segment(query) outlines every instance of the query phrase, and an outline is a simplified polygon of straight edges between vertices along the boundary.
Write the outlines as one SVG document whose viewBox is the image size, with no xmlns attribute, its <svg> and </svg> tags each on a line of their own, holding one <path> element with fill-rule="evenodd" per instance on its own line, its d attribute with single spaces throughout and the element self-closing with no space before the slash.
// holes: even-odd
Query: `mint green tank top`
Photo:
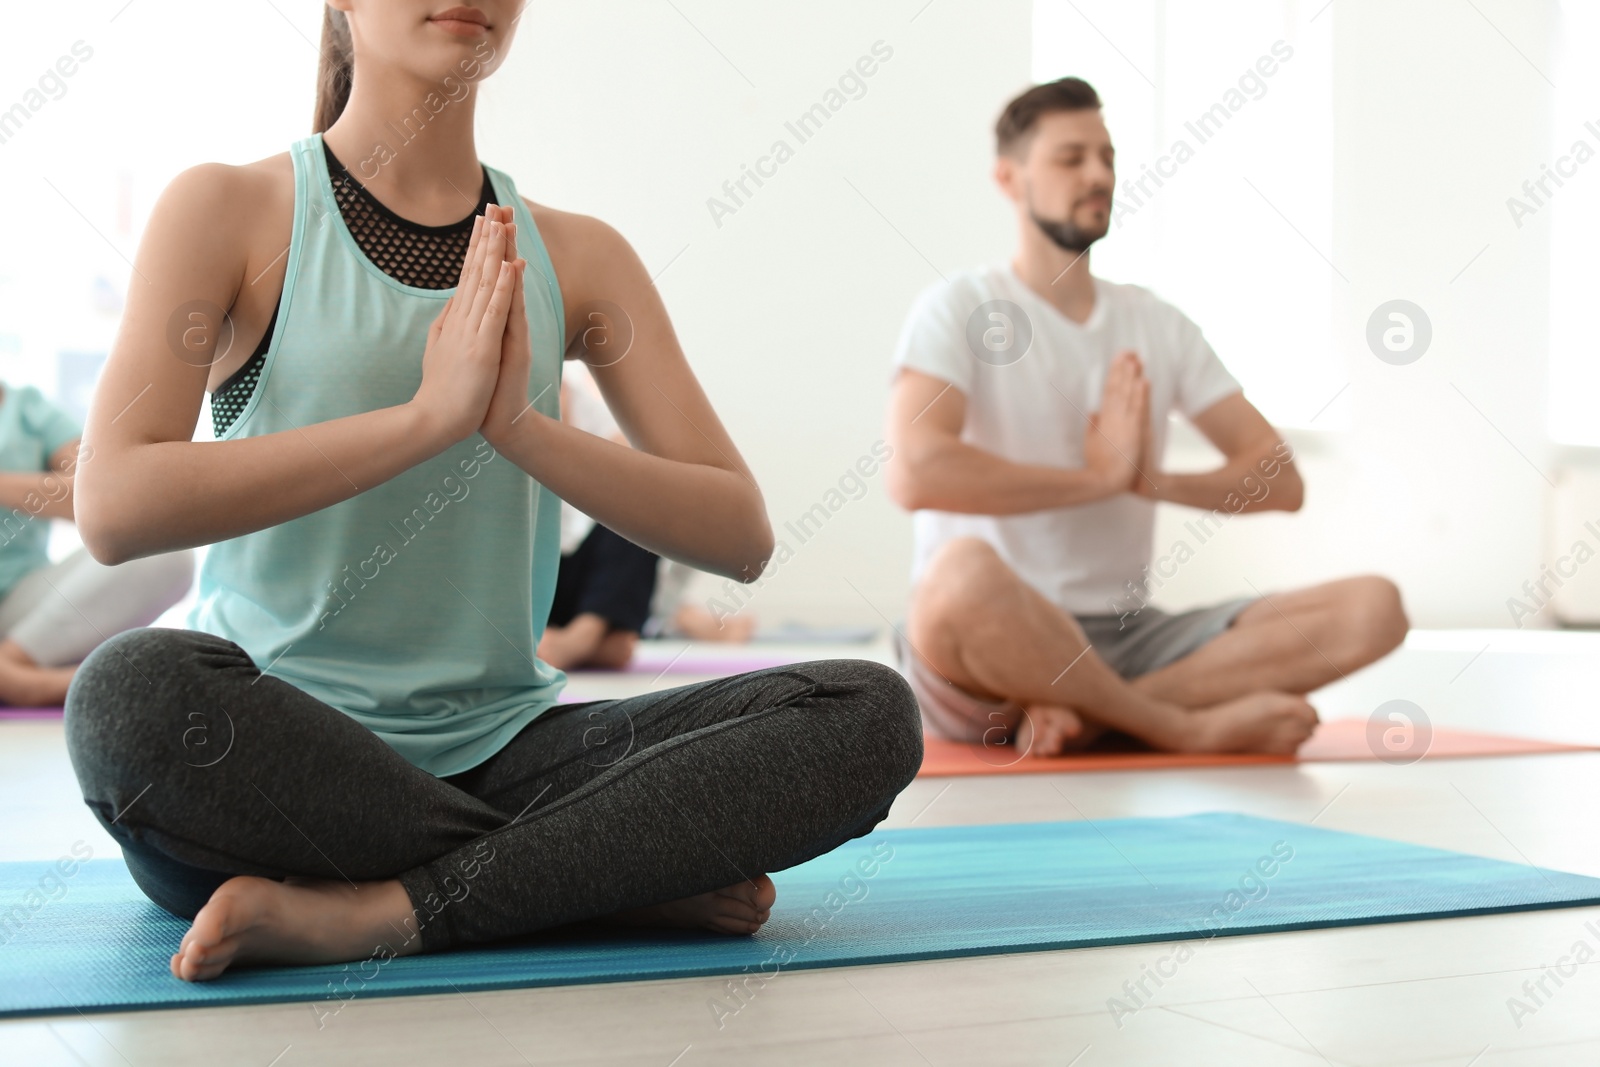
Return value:
<svg viewBox="0 0 1600 1067">
<path fill-rule="evenodd" d="M 487 759 L 555 703 L 567 676 L 537 659 L 536 650 L 552 601 L 559 559 L 560 499 L 475 434 L 423 463 L 320 511 L 208 547 L 187 625 L 239 643 L 263 672 L 281 678 L 366 726 L 416 766 L 441 777 L 465 771 Z M 428 328 L 453 291 L 410 287 L 385 274 L 361 251 L 336 208 L 319 133 L 292 146 L 295 185 L 294 221 L 277 323 L 253 396 L 220 440 L 266 435 L 404 403 L 418 390 Z M 533 353 L 528 398 L 539 412 L 557 418 L 565 328 L 557 277 L 537 228 L 508 175 L 487 167 L 498 203 L 513 207 L 519 254 L 529 262 L 523 278 Z"/>
</svg>

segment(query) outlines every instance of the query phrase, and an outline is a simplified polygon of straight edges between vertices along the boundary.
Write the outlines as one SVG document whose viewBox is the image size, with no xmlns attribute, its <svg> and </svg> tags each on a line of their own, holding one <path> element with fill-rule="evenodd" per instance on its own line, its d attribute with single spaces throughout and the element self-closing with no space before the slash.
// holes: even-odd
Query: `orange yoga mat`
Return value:
<svg viewBox="0 0 1600 1067">
<path fill-rule="evenodd" d="M 1335 761 L 1377 760 L 1381 757 L 1368 740 L 1366 719 L 1343 719 L 1321 723 L 1312 737 L 1292 756 L 1249 754 L 1196 754 L 1122 750 L 1094 751 L 1054 757 L 1019 756 L 1013 748 L 989 747 L 926 737 L 924 759 L 919 776 L 933 776 L 1133 770 Z M 1434 729 L 1420 759 L 1458 758 L 1591 751 L 1595 747 L 1438 728 Z M 1389 757 L 1392 762 L 1409 762 L 1409 757 Z"/>
</svg>

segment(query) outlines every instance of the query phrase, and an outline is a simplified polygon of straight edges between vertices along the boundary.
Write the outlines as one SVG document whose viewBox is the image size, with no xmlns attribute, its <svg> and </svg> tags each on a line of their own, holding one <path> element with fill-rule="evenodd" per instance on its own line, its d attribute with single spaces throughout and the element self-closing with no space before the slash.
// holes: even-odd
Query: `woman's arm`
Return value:
<svg viewBox="0 0 1600 1067">
<path fill-rule="evenodd" d="M 546 235 L 567 307 L 581 310 L 604 300 L 624 310 L 632 342 L 624 358 L 593 356 L 587 362 L 604 399 L 633 448 L 589 434 L 526 407 L 528 368 L 502 369 L 500 406 L 493 402 L 481 432 L 495 448 L 565 500 L 619 534 L 656 553 L 745 583 L 757 578 L 772 555 L 774 540 L 761 492 L 696 379 L 680 347 L 662 301 L 646 269 L 628 242 L 610 226 L 589 217 L 563 214 Z M 590 322 L 568 313 L 568 332 L 579 355 L 596 349 Z M 511 323 L 527 322 L 519 306 L 513 306 Z"/>
<path fill-rule="evenodd" d="M 220 325 L 216 309 L 232 308 L 245 280 L 252 212 L 240 208 L 270 200 L 269 176 L 219 164 L 204 164 L 184 172 L 171 182 L 156 205 L 139 249 L 119 332 L 92 401 L 84 433 L 90 455 L 78 468 L 75 490 L 78 531 L 93 558 L 108 565 L 239 536 L 317 511 L 385 482 L 473 433 L 454 412 L 461 406 L 433 399 L 449 389 L 436 384 L 426 403 L 412 402 L 266 435 L 219 442 L 193 442 Z M 504 257 L 476 239 L 462 277 Z M 430 351 L 435 368 L 424 384 L 448 377 L 452 369 Z M 431 350 L 447 315 L 443 312 L 429 336 Z M 495 334 L 504 333 L 504 308 Z"/>
</svg>

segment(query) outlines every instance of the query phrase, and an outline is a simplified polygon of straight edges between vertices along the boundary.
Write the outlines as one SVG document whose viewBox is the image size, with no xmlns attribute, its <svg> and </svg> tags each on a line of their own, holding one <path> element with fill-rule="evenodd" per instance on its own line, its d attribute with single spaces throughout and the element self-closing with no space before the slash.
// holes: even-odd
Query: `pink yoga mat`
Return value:
<svg viewBox="0 0 1600 1067">
<path fill-rule="evenodd" d="M 1382 758 L 1368 741 L 1366 720 L 1342 719 L 1320 723 L 1314 735 L 1293 755 L 1229 754 L 1194 754 L 1148 751 L 1094 751 L 1054 757 L 1019 756 L 1012 750 L 927 737 L 924 741 L 924 758 L 919 777 L 1162 769 L 1327 761 L 1375 761 Z M 1466 758 L 1592 751 L 1594 747 L 1466 731 L 1439 727 L 1433 730 L 1429 744 L 1419 759 Z"/>
</svg>

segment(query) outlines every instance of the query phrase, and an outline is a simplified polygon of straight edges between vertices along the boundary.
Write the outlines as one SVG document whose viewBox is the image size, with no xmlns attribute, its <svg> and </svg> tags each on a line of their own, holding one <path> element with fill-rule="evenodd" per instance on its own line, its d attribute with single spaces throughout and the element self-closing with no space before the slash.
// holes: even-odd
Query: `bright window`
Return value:
<svg viewBox="0 0 1600 1067">
<path fill-rule="evenodd" d="M 1334 286 L 1344 284 L 1326 258 L 1332 255 L 1332 12 L 1323 0 L 1241 0 L 1223 7 L 1148 0 L 1035 0 L 1034 77 L 1040 82 L 1075 74 L 1096 86 L 1118 152 L 1113 231 L 1093 250 L 1096 274 L 1146 286 L 1193 318 L 1255 404 L 1277 425 L 1335 429 L 1345 424 L 1345 404 L 1331 404 L 1350 378 L 1331 336 Z"/>
<path fill-rule="evenodd" d="M 310 128 L 322 4 L 313 0 L 277 0 L 273 3 L 219 4 L 193 0 L 166 0 L 161 4 L 107 0 L 95 3 L 18 6 L 0 43 L 0 234 L 0 380 L 35 385 L 81 420 L 116 332 L 139 241 L 154 201 L 171 179 L 189 166 L 208 161 L 243 163 L 285 150 Z M 209 437 L 209 414 L 203 412 L 196 436 Z"/>
<path fill-rule="evenodd" d="M 272 3 L 220 4 L 194 0 L 99 0 L 80 4 L 15 5 L 0 41 L 0 291 L 0 380 L 17 386 L 34 385 L 82 423 L 116 333 L 138 246 L 155 199 L 177 173 L 200 162 L 245 163 L 286 149 L 294 139 L 309 134 L 322 7 L 320 0 L 276 0 Z M 51 558 L 60 559 L 80 544 L 74 525 L 51 523 Z M 211 438 L 209 408 L 202 407 L 195 439 Z M 188 597 L 158 622 L 180 626 Z"/>
<path fill-rule="evenodd" d="M 1592 1 L 1561 3 L 1559 28 L 1556 34 L 1550 161 L 1553 170 L 1568 172 L 1559 187 L 1549 183 L 1543 187 L 1551 193 L 1537 213 L 1523 218 L 1524 225 L 1535 225 L 1547 206 L 1551 249 L 1551 322 L 1549 432 L 1554 441 L 1600 447 L 1600 419 L 1595 416 L 1595 398 L 1600 392 L 1600 341 L 1594 330 L 1594 295 L 1600 287 L 1600 252 L 1594 236 L 1600 233 L 1600 117 L 1594 103 L 1600 96 L 1600 67 L 1594 63 L 1593 50 L 1600 41 L 1600 12 Z"/>
</svg>

